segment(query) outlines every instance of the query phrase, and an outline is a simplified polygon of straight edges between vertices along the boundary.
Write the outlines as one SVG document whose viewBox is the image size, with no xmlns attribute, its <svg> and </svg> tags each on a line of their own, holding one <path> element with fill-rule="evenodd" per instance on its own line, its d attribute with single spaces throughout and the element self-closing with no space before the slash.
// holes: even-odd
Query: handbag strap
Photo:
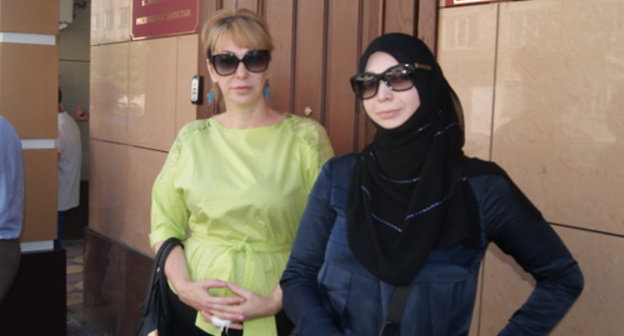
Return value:
<svg viewBox="0 0 624 336">
<path fill-rule="evenodd" d="M 158 274 L 162 272 L 164 275 L 164 266 L 166 262 L 168 256 L 173 249 L 175 247 L 179 245 L 182 246 L 182 242 L 178 238 L 172 237 L 164 241 L 161 245 L 155 257 L 150 275 L 150 278 L 148 284 L 154 284 L 156 278 Z M 150 290 L 148 286 L 148 293 L 145 298 L 149 298 L 149 292 Z"/>
<path fill-rule="evenodd" d="M 154 262 L 155 267 L 160 268 L 164 268 L 167 258 L 171 251 L 178 245 L 182 246 L 182 243 L 180 239 L 174 237 L 170 237 L 162 243 L 155 257 Z"/>
<path fill-rule="evenodd" d="M 159 306 L 159 301 L 163 297 L 158 295 L 153 291 L 160 291 L 161 295 L 164 293 L 165 286 L 167 286 L 167 282 L 164 273 L 164 266 L 168 256 L 173 249 L 178 245 L 183 246 L 181 241 L 177 238 L 173 237 L 164 241 L 161 245 L 153 261 L 146 293 L 145 298 L 141 306 L 141 315 L 139 324 L 137 330 L 138 335 L 152 334 L 153 328 L 159 328 L 158 323 L 154 324 L 156 321 L 147 317 L 153 312 L 149 311 L 156 306 Z M 162 330 L 161 335 L 170 335 L 167 331 Z M 166 310 L 168 308 L 164 307 L 162 308 Z M 167 313 L 166 312 L 158 312 L 166 314 Z"/>
<path fill-rule="evenodd" d="M 405 308 L 412 286 L 411 284 L 406 286 L 396 287 L 391 296 L 388 306 L 388 310 L 384 321 L 378 335 L 381 336 L 396 336 L 399 332 L 399 324 Z"/>
</svg>

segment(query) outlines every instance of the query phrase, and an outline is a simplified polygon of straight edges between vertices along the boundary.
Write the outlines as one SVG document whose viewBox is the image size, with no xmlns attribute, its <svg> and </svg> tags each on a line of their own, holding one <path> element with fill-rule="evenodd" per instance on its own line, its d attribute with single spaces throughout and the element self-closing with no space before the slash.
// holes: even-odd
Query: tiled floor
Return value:
<svg viewBox="0 0 624 336">
<path fill-rule="evenodd" d="M 81 181 L 80 190 L 80 203 L 78 207 L 70 210 L 66 213 L 63 225 L 62 239 L 62 245 L 66 249 L 67 297 L 67 336 L 103 336 L 109 335 L 90 323 L 84 318 L 82 310 L 84 282 L 83 284 L 84 246 L 83 231 L 88 222 L 88 197 L 89 193 L 87 181 Z"/>
<path fill-rule="evenodd" d="M 66 250 L 67 256 L 67 336 L 104 336 L 109 334 L 102 331 L 85 320 L 82 313 L 83 293 L 83 264 L 84 242 L 81 238 L 77 240 L 64 240 L 63 245 Z"/>
</svg>

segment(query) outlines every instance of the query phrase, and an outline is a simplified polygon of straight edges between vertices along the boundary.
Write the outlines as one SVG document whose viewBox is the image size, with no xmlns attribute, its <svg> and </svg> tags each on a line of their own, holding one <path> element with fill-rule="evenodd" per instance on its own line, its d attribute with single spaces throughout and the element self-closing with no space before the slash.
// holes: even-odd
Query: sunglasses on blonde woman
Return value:
<svg viewBox="0 0 624 336">
<path fill-rule="evenodd" d="M 231 53 L 213 55 L 209 59 L 215 70 L 220 76 L 229 76 L 236 72 L 238 66 L 241 61 L 249 72 L 258 73 L 265 71 L 268 67 L 270 59 L 270 53 L 266 50 L 251 50 L 245 53 L 244 57 L 240 59 L 235 55 Z"/>
<path fill-rule="evenodd" d="M 393 91 L 405 91 L 411 89 L 414 85 L 412 78 L 416 70 L 431 70 L 431 66 L 418 63 L 413 63 L 409 64 L 405 63 L 396 65 L 389 68 L 382 73 L 378 74 L 365 72 L 359 73 L 352 77 L 350 80 L 352 88 L 357 98 L 364 100 L 372 98 L 378 93 L 379 83 L 382 79 Z"/>
</svg>

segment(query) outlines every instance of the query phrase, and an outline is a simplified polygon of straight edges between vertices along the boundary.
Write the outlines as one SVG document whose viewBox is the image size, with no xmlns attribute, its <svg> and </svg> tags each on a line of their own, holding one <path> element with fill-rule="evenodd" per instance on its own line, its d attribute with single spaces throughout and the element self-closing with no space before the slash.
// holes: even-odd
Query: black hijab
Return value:
<svg viewBox="0 0 624 336">
<path fill-rule="evenodd" d="M 358 71 L 363 72 L 370 56 L 376 52 L 384 52 L 392 56 L 400 63 L 419 63 L 431 66 L 431 70 L 418 69 L 412 79 L 420 96 L 420 105 L 415 112 L 405 123 L 394 129 L 386 129 L 376 124 L 377 131 L 373 142 L 365 148 L 355 169 L 351 189 L 351 201 L 347 218 L 347 226 L 349 242 L 354 255 L 369 271 L 387 283 L 399 286 L 407 285 L 414 279 L 431 250 L 445 248 L 457 242 L 463 242 L 471 245 L 478 242 L 478 225 L 471 217 L 459 185 L 462 173 L 461 164 L 465 157 L 462 151 L 464 141 L 462 112 L 458 101 L 430 50 L 421 40 L 404 34 L 394 33 L 381 36 L 373 40 L 360 59 Z"/>
</svg>

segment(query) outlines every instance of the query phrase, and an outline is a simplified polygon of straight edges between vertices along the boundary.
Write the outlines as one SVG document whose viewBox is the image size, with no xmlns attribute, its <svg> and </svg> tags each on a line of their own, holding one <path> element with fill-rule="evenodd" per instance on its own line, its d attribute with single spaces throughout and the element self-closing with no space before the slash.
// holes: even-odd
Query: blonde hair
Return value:
<svg viewBox="0 0 624 336">
<path fill-rule="evenodd" d="M 274 47 L 266 22 L 261 16 L 247 9 L 244 8 L 240 9 L 231 9 L 219 11 L 206 22 L 203 26 L 201 36 L 207 59 L 211 57 L 224 38 L 229 38 L 236 44 L 241 47 L 251 49 L 272 51 Z"/>
</svg>

